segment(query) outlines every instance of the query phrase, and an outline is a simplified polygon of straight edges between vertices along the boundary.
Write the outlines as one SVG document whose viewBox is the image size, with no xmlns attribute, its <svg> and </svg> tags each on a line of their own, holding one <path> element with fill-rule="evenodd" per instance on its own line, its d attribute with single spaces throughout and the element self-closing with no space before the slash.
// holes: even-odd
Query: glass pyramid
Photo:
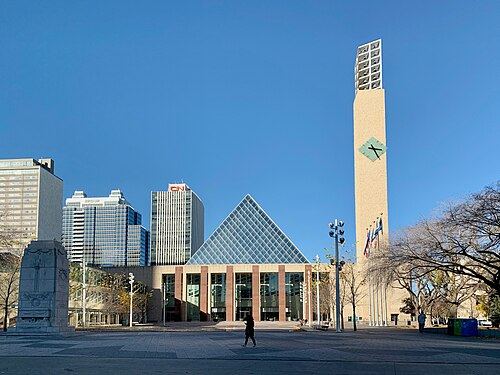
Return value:
<svg viewBox="0 0 500 375">
<path fill-rule="evenodd" d="M 309 263 L 306 258 L 250 195 L 246 195 L 237 206 L 196 252 L 187 263 L 187 265 L 228 264 L 286 264 Z"/>
</svg>

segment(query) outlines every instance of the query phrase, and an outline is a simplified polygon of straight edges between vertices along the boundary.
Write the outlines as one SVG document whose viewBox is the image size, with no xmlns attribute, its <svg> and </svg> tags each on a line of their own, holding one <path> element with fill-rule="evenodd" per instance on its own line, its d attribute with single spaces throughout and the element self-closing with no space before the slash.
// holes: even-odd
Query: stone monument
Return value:
<svg viewBox="0 0 500 375">
<path fill-rule="evenodd" d="M 18 315 L 16 327 L 13 334 L 62 334 L 74 331 L 74 327 L 68 326 L 69 271 L 69 266 L 65 250 L 60 242 L 53 240 L 46 240 L 42 241 L 34 241 L 25 249 L 21 264 L 18 306 Z"/>
</svg>

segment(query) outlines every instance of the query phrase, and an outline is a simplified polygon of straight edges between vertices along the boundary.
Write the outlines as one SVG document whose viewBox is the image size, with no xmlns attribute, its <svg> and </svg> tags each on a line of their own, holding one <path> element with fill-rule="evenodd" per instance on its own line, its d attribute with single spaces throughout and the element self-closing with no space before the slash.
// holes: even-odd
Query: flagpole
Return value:
<svg viewBox="0 0 500 375">
<path fill-rule="evenodd" d="M 388 327 L 388 322 L 387 305 L 387 285 L 385 285 L 384 290 L 384 304 L 385 318 L 385 322 L 384 326 Z"/>
<path fill-rule="evenodd" d="M 373 296 L 374 302 L 374 326 L 379 326 L 378 315 L 378 289 L 377 282 L 375 279 L 374 282 Z"/>
<path fill-rule="evenodd" d="M 370 292 L 370 311 L 372 323 L 372 326 L 375 326 L 375 320 L 374 297 L 374 286 L 373 269 L 370 275 L 370 281 L 371 285 Z M 369 260 L 370 266 L 372 262 L 371 257 L 372 245 L 371 238 L 372 240 L 372 236 L 371 225 L 368 231 L 368 237 L 369 241 L 368 246 L 368 252 Z"/>
<path fill-rule="evenodd" d="M 371 262 L 369 258 L 368 260 L 368 287 L 369 307 L 369 326 L 371 326 L 373 325 L 372 321 L 373 321 L 372 302 L 372 296 L 371 275 L 370 264 Z"/>
<path fill-rule="evenodd" d="M 382 326 L 386 326 L 386 317 L 384 311 L 384 300 L 385 300 L 384 296 L 384 292 L 386 287 L 385 282 L 385 276 L 384 278 L 381 282 L 382 289 L 380 291 L 380 317 L 381 315 L 380 324 Z M 377 252 L 380 253 L 380 241 L 379 234 L 377 234 Z M 380 224 L 381 220 L 381 218 L 377 218 L 378 223 L 378 227 L 377 228 L 381 228 Z"/>
</svg>

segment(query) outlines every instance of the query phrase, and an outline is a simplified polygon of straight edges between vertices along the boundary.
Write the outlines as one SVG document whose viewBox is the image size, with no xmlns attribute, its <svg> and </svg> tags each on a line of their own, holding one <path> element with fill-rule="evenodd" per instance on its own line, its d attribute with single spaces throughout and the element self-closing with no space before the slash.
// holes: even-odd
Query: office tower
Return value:
<svg viewBox="0 0 500 375">
<path fill-rule="evenodd" d="M 151 265 L 164 265 L 185 264 L 203 243 L 204 237 L 204 207 L 198 196 L 185 184 L 169 184 L 167 191 L 152 192 L 151 199 Z"/>
<path fill-rule="evenodd" d="M 90 265 L 110 267 L 117 266 L 143 266 L 148 265 L 149 239 L 149 233 L 141 224 L 141 215 L 129 203 L 120 190 L 112 190 L 108 197 L 89 198 L 83 191 L 75 191 L 72 197 L 67 199 L 63 212 L 63 233 L 62 240 L 67 252 L 69 260 L 73 262 L 85 262 Z"/>
<path fill-rule="evenodd" d="M 33 240 L 60 240 L 61 234 L 63 181 L 54 174 L 54 161 L 50 159 L 42 159 L 36 160 L 29 158 L 23 159 L 0 159 L 0 230 L 5 231 L 7 236 L 24 246 Z"/>
</svg>

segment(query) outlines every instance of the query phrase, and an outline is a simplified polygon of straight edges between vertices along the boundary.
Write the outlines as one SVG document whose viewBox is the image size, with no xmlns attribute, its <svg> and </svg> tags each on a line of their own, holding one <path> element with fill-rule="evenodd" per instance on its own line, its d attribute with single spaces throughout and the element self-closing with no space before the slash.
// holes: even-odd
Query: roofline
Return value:
<svg viewBox="0 0 500 375">
<path fill-rule="evenodd" d="M 286 237 L 301 254 L 307 261 L 307 262 L 311 263 L 308 258 L 304 255 L 298 246 L 296 245 L 295 244 L 286 233 L 284 230 L 282 230 L 272 218 L 260 205 L 250 194 L 247 194 L 257 205 L 269 218 L 276 226 Z"/>
<path fill-rule="evenodd" d="M 251 194 L 247 193 L 239 202 L 227 215 L 220 223 L 212 232 L 186 263 L 186 265 L 191 265 L 189 263 L 198 252 L 204 245 L 209 238 L 216 232 L 229 217 L 234 210 L 244 201 L 247 196 L 251 198 L 257 205 L 266 215 L 271 221 L 286 237 L 299 252 L 304 258 L 309 263 L 292 263 L 295 264 L 313 264 L 309 260 L 295 244 L 289 237 L 276 223 L 272 218 L 259 204 L 252 196 Z M 262 263 L 265 264 L 284 264 L 282 263 Z M 237 264 L 243 264 L 242 262 Z M 248 263 L 243 263 L 246 264 Z"/>
</svg>

